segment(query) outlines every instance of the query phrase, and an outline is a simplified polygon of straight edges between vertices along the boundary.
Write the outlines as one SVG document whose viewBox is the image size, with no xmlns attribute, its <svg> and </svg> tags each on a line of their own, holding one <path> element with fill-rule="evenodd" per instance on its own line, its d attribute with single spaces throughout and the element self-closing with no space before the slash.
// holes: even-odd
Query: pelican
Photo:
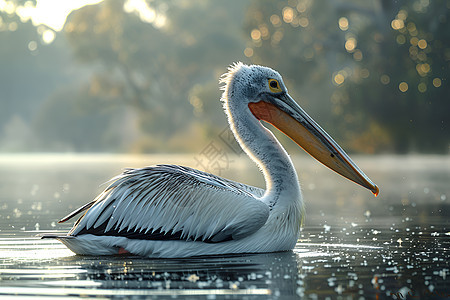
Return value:
<svg viewBox="0 0 450 300">
<path fill-rule="evenodd" d="M 342 149 L 290 96 L 279 73 L 267 67 L 237 63 L 228 67 L 228 72 L 221 76 L 223 94 L 221 99 L 232 132 L 245 153 L 257 164 L 265 177 L 266 190 L 233 181 L 187 167 L 174 165 L 158 165 L 137 169 L 128 169 L 110 181 L 105 190 L 95 199 L 59 221 L 64 222 L 85 211 L 84 215 L 78 219 L 67 235 L 56 236 L 47 235 L 43 238 L 56 238 L 74 252 L 81 255 L 112 255 L 126 253 L 148 257 L 169 258 L 239 253 L 256 253 L 292 250 L 297 242 L 304 213 L 303 200 L 296 170 L 288 154 L 272 133 L 260 121 L 270 123 L 287 135 L 312 156 L 332 170 L 377 194 L 380 190 L 356 165 Z"/>
</svg>

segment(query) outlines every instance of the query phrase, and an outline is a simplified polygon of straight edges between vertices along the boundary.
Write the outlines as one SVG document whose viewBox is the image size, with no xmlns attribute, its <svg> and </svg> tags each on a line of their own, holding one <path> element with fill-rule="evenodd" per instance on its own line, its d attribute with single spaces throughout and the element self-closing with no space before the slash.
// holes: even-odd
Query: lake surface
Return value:
<svg viewBox="0 0 450 300">
<path fill-rule="evenodd" d="M 0 297 L 14 297 L 28 299 L 88 298 L 154 299 L 158 298 L 211 299 L 450 299 L 450 156 L 355 156 L 354 160 L 380 188 L 381 194 L 376 198 L 368 191 L 340 177 L 307 156 L 293 157 L 302 185 L 307 214 L 300 239 L 293 251 L 276 253 L 205 257 L 182 259 L 152 259 L 130 256 L 100 257 L 76 256 L 57 241 L 38 239 L 36 234 L 54 232 L 63 233 L 70 229 L 71 224 L 57 224 L 57 220 L 95 197 L 102 189 L 102 184 L 126 167 L 139 167 L 159 163 L 175 163 L 201 168 L 198 158 L 194 155 L 117 156 L 113 155 L 2 155 L 0 159 Z M 263 179 L 256 167 L 245 157 L 230 156 L 223 167 L 212 171 L 228 178 L 263 187 Z"/>
</svg>

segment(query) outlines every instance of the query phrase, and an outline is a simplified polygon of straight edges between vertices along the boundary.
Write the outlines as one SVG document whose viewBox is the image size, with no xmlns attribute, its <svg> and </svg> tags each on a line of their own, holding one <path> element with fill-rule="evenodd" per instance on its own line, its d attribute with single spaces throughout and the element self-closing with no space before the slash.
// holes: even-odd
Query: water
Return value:
<svg viewBox="0 0 450 300">
<path fill-rule="evenodd" d="M 193 156 L 32 155 L 0 156 L 0 297 L 34 298 L 95 298 L 154 299 L 158 298 L 209 299 L 450 299 L 450 293 L 450 198 L 450 158 L 439 156 L 410 156 L 354 157 L 357 163 L 381 189 L 379 197 L 338 176 L 306 156 L 295 157 L 294 161 L 299 171 L 307 210 L 307 214 L 300 240 L 293 251 L 277 253 L 205 257 L 184 259 L 150 259 L 132 256 L 92 257 L 76 256 L 56 241 L 40 240 L 35 234 L 47 232 L 66 232 L 71 226 L 55 223 L 59 218 L 96 196 L 103 189 L 100 185 L 125 167 L 137 167 L 162 162 L 197 166 Z M 256 168 L 245 157 L 234 157 L 220 175 L 263 187 L 263 180 Z"/>
</svg>

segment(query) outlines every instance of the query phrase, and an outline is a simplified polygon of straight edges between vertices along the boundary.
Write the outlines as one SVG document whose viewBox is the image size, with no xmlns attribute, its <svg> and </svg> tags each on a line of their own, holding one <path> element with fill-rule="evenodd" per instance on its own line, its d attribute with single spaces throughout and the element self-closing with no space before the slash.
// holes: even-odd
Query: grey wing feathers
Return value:
<svg viewBox="0 0 450 300">
<path fill-rule="evenodd" d="M 264 194 L 264 190 L 242 184 L 190 168 L 172 165 L 160 165 L 139 169 L 129 169 L 112 180 L 110 184 L 103 193 L 98 196 L 95 202 L 69 233 L 71 235 L 88 234 L 125 236 L 130 238 L 151 239 L 177 239 L 216 242 L 245 237 L 255 232 L 266 223 L 269 213 L 269 207 L 258 198 Z"/>
</svg>

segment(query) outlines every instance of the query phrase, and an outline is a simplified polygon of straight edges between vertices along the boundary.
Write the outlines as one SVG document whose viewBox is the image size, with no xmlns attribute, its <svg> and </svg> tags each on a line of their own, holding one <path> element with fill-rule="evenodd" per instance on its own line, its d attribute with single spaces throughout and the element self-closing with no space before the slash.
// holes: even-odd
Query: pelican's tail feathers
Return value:
<svg viewBox="0 0 450 300">
<path fill-rule="evenodd" d="M 76 237 L 68 235 L 67 235 L 49 234 L 39 234 L 35 236 L 42 238 L 41 239 L 72 239 Z"/>
<path fill-rule="evenodd" d="M 97 200 L 97 199 L 94 200 L 86 204 L 72 212 L 60 220 L 59 219 L 58 223 L 62 223 L 67 221 L 69 220 L 78 214 L 84 211 L 89 209 Z"/>
<path fill-rule="evenodd" d="M 56 239 L 62 243 L 73 252 L 79 255 L 113 255 L 124 254 L 129 253 L 125 249 L 121 247 L 119 242 L 127 240 L 125 238 L 121 238 L 105 236 L 101 237 L 96 236 L 91 234 L 78 236 L 67 235 L 49 234 L 37 235 L 42 239 Z"/>
</svg>

